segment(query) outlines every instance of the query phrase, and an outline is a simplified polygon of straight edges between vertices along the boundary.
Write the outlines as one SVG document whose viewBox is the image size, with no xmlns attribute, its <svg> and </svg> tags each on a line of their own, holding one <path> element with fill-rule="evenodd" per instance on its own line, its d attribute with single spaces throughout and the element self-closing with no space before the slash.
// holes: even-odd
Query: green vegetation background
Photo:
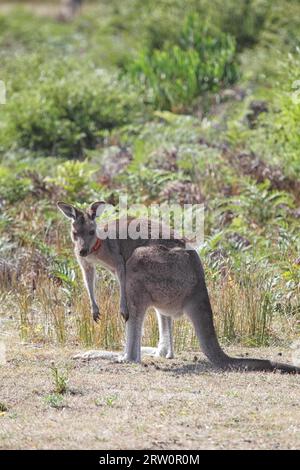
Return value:
<svg viewBox="0 0 300 470">
<path fill-rule="evenodd" d="M 248 344 L 265 344 L 286 339 L 282 325 L 292 325 L 293 335 L 299 324 L 300 263 L 299 252 L 300 187 L 300 55 L 300 3 L 296 0 L 158 0 L 101 0 L 85 2 L 82 12 L 71 22 L 58 21 L 52 8 L 43 16 L 21 6 L 27 2 L 17 2 L 16 8 L 0 11 L 0 78 L 7 86 L 7 105 L 0 105 L 0 277 L 3 311 L 18 311 L 21 331 L 45 339 L 49 331 L 34 318 L 34 309 L 43 310 L 37 288 L 50 289 L 58 283 L 62 288 L 60 297 L 52 301 L 54 337 L 63 343 L 67 338 L 59 326 L 75 308 L 72 304 L 72 291 L 80 281 L 72 254 L 67 227 L 56 212 L 55 203 L 59 198 L 84 205 L 100 198 L 114 203 L 121 192 L 127 192 L 130 203 L 191 202 L 205 203 L 205 244 L 200 250 L 214 302 L 219 333 L 225 341 L 242 340 Z M 93 342 L 95 326 L 90 341 L 80 321 L 76 330 L 84 336 L 86 344 Z M 21 279 L 22 295 L 18 296 L 12 287 L 12 279 Z M 104 273 L 109 292 L 116 292 L 109 275 Z M 56 318 L 55 305 L 61 309 Z"/>
</svg>

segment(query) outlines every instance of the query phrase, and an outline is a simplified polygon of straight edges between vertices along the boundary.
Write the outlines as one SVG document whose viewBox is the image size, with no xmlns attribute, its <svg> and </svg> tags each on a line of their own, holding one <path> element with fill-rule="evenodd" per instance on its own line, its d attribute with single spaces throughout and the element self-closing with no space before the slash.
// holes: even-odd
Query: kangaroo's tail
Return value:
<svg viewBox="0 0 300 470">
<path fill-rule="evenodd" d="M 205 282 L 203 270 L 200 261 L 198 257 L 198 267 L 200 271 L 199 283 L 192 299 L 187 306 L 186 311 L 193 323 L 201 348 L 210 361 L 218 367 L 224 370 L 270 371 L 279 371 L 285 373 L 289 373 L 300 374 L 300 367 L 271 361 L 252 358 L 236 358 L 226 355 L 220 346 L 217 337 L 213 321 L 213 316 L 210 302 Z"/>
</svg>

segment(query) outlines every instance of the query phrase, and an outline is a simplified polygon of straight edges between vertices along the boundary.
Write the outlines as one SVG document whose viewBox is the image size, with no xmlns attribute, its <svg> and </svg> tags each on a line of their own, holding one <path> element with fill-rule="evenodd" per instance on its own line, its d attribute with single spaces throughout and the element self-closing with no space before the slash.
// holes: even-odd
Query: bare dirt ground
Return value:
<svg viewBox="0 0 300 470">
<path fill-rule="evenodd" d="M 15 336 L 3 336 L 7 347 L 7 363 L 0 366 L 0 403 L 7 405 L 7 411 L 0 411 L 0 449 L 204 449 L 297 449 L 300 444 L 300 381 L 298 376 L 262 373 L 222 373 L 213 368 L 200 353 L 185 353 L 172 360 L 145 358 L 142 365 L 117 364 L 103 359 L 87 361 L 72 359 L 77 349 L 40 347 L 21 344 Z M 53 391 L 53 382 L 50 368 L 53 362 L 60 367 L 67 367 L 69 379 L 67 393 L 63 395 L 59 408 L 53 408 L 47 398 Z M 229 348 L 231 354 L 247 353 L 259 357 L 267 357 L 282 361 L 290 359 L 290 351 L 269 348 L 259 349 L 247 348 Z"/>
<path fill-rule="evenodd" d="M 21 7 L 34 12 L 41 15 L 49 15 L 51 16 L 56 14 L 59 10 L 59 2 L 52 2 L 52 4 L 49 2 L 39 3 L 27 1 L 26 2 L 18 1 L 0 1 L 0 10 L 2 13 L 6 13 L 17 7 Z"/>
</svg>

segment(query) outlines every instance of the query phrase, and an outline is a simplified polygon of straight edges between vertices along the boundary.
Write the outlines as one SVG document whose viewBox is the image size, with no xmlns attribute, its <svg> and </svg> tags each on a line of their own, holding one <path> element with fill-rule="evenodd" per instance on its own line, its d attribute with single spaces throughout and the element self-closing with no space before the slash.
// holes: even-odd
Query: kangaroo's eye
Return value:
<svg viewBox="0 0 300 470">
<path fill-rule="evenodd" d="M 89 233 L 89 235 L 93 236 L 94 234 L 95 236 L 95 230 L 91 230 Z"/>
</svg>

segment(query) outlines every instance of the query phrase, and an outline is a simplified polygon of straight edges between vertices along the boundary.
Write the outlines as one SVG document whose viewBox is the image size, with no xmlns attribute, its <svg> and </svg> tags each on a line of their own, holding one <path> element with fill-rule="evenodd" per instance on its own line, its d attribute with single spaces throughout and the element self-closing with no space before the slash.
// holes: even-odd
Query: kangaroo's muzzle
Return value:
<svg viewBox="0 0 300 470">
<path fill-rule="evenodd" d="M 86 249 L 81 249 L 79 253 L 80 256 L 82 257 L 86 257 L 88 254 L 88 250 Z"/>
</svg>

